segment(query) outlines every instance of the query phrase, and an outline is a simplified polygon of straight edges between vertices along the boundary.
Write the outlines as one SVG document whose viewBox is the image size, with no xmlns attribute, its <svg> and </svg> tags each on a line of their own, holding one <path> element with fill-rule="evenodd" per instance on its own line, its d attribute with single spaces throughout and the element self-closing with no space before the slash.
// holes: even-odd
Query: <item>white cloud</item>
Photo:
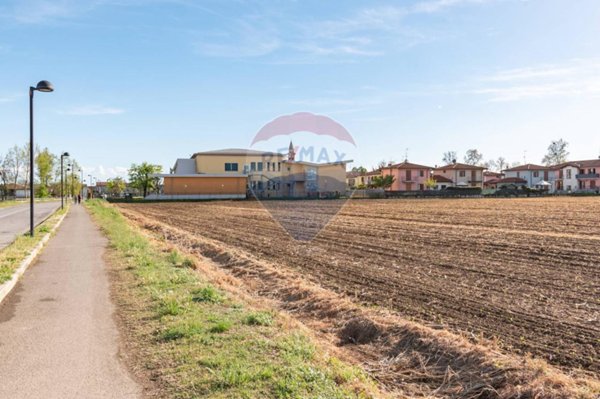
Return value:
<svg viewBox="0 0 600 399">
<path fill-rule="evenodd" d="M 573 59 L 560 64 L 541 65 L 529 67 L 505 70 L 480 79 L 483 84 L 472 92 L 487 96 L 491 102 L 502 102 L 570 96 L 578 97 L 589 96 L 595 97 L 600 95 L 600 59 Z"/>
<path fill-rule="evenodd" d="M 64 115 L 85 116 L 108 115 L 114 115 L 121 114 L 125 112 L 123 109 L 118 108 L 101 106 L 94 105 L 85 106 L 75 107 L 59 112 Z"/>
<path fill-rule="evenodd" d="M 120 166 L 108 167 L 101 165 L 94 166 L 83 166 L 84 176 L 85 181 L 89 180 L 88 175 L 93 176 L 98 181 L 105 181 L 112 178 L 118 177 L 127 178 L 128 174 L 128 168 Z"/>
</svg>

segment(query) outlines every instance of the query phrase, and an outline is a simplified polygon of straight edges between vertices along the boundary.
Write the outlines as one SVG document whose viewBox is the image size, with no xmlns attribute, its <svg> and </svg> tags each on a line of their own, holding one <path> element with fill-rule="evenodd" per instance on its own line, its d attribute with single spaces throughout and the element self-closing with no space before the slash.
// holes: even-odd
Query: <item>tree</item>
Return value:
<svg viewBox="0 0 600 399">
<path fill-rule="evenodd" d="M 353 172 L 356 172 L 362 174 L 368 173 L 366 168 L 362 166 L 357 166 L 359 167 L 354 167 L 350 170 Z"/>
<path fill-rule="evenodd" d="M 496 161 L 492 159 L 493 160 L 489 160 L 483 163 L 483 166 L 487 169 L 493 171 L 497 170 L 498 167 Z"/>
<path fill-rule="evenodd" d="M 479 165 L 481 162 L 483 158 L 483 154 L 482 154 L 476 149 L 468 149 L 464 158 L 464 162 L 469 165 Z"/>
<path fill-rule="evenodd" d="M 141 165 L 132 164 L 132 165 L 128 172 L 129 176 L 129 180 L 132 187 L 137 188 L 142 191 L 144 197 L 146 197 L 149 191 L 157 188 L 157 184 L 158 180 L 151 175 L 162 172 L 162 166 L 150 164 L 144 161 Z"/>
<path fill-rule="evenodd" d="M 386 189 L 390 187 L 391 187 L 395 180 L 395 177 L 391 175 L 387 175 L 385 176 L 374 176 L 371 181 L 371 183 L 372 187 L 377 188 L 382 188 Z"/>
<path fill-rule="evenodd" d="M 35 160 L 37 168 L 37 172 L 40 184 L 37 193 L 38 197 L 46 197 L 49 195 L 48 186 L 51 181 L 52 172 L 53 172 L 56 161 L 56 157 L 52 154 L 51 154 L 47 148 L 46 148 L 37 155 Z"/>
<path fill-rule="evenodd" d="M 569 154 L 567 148 L 569 144 L 564 139 L 560 139 L 556 141 L 552 141 L 548 147 L 547 152 L 542 161 L 546 166 L 557 165 L 566 162 Z"/>
<path fill-rule="evenodd" d="M 500 157 L 497 158 L 495 162 L 498 169 L 498 171 L 502 172 L 508 164 L 508 163 L 505 158 L 504 158 L 500 156 Z"/>
<path fill-rule="evenodd" d="M 7 166 L 7 161 L 8 157 L 0 154 L 0 199 L 3 200 L 7 197 L 8 193 L 8 184 L 10 180 L 9 172 L 9 168 Z"/>
<path fill-rule="evenodd" d="M 120 177 L 117 177 L 113 179 L 109 179 L 107 183 L 107 187 L 109 192 L 112 196 L 119 196 L 122 194 L 126 187 L 125 181 Z"/>
<path fill-rule="evenodd" d="M 444 164 L 451 164 L 457 161 L 457 155 L 456 151 L 448 151 L 443 154 L 443 158 L 442 160 Z"/>
<path fill-rule="evenodd" d="M 425 187 L 429 190 L 433 190 L 436 186 L 437 182 L 433 177 L 429 177 L 425 182 Z"/>
</svg>

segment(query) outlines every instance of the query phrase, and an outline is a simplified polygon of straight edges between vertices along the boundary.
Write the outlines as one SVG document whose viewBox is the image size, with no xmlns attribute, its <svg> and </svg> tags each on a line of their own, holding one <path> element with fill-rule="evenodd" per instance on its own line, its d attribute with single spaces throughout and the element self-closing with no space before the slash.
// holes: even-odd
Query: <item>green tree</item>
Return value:
<svg viewBox="0 0 600 399">
<path fill-rule="evenodd" d="M 552 141 L 548 148 L 547 153 L 544 157 L 542 161 L 546 166 L 550 166 L 560 164 L 566 162 L 569 154 L 567 148 L 569 144 L 564 139 L 560 139 L 556 141 Z"/>
<path fill-rule="evenodd" d="M 151 175 L 162 172 L 162 166 L 150 164 L 144 161 L 141 165 L 132 164 L 132 165 L 128 172 L 131 186 L 142 191 L 143 196 L 146 197 L 149 191 L 157 188 L 158 179 Z"/>
<path fill-rule="evenodd" d="M 107 185 L 108 190 L 112 197 L 113 196 L 119 196 L 122 194 L 126 187 L 125 181 L 120 177 L 116 177 L 116 178 L 108 180 Z"/>
<path fill-rule="evenodd" d="M 367 173 L 367 169 L 366 168 L 362 166 L 357 166 L 359 167 L 353 167 L 351 171 L 353 172 L 357 172 L 358 173 L 363 174 Z"/>
<path fill-rule="evenodd" d="M 386 189 L 390 187 L 391 187 L 395 180 L 395 177 L 391 175 L 387 175 L 385 176 L 374 176 L 372 179 L 371 183 L 372 187 L 377 188 L 382 188 Z"/>
<path fill-rule="evenodd" d="M 40 151 L 35 159 L 37 169 L 37 173 L 39 181 L 39 187 L 36 193 L 38 197 L 46 197 L 50 194 L 48 189 L 49 185 L 52 181 L 52 175 L 56 161 L 55 155 L 51 154 L 47 148 L 43 149 L 45 150 Z"/>
</svg>

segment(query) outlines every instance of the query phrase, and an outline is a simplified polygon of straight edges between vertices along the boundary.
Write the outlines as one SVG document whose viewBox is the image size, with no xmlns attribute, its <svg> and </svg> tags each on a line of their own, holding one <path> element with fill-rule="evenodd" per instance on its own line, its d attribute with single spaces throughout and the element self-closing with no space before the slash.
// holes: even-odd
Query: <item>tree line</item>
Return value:
<svg viewBox="0 0 600 399">
<path fill-rule="evenodd" d="M 9 195 L 10 191 L 22 186 L 27 194 L 29 189 L 30 170 L 29 143 L 22 146 L 15 145 L 7 150 L 5 154 L 0 153 L 0 199 L 5 200 Z M 41 198 L 53 196 L 60 196 L 60 183 L 61 179 L 60 156 L 52 153 L 46 148 L 35 147 L 34 154 L 34 174 L 35 196 Z M 75 159 L 69 158 L 64 160 L 64 195 L 76 196 L 81 190 L 82 184 L 78 173 L 81 169 Z"/>
</svg>

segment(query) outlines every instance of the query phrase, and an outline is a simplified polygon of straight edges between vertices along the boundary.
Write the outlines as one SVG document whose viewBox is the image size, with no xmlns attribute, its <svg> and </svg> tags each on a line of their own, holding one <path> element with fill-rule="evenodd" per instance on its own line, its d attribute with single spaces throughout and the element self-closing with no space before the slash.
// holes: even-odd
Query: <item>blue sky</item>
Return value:
<svg viewBox="0 0 600 399">
<path fill-rule="evenodd" d="M 248 147 L 254 134 L 266 123 L 280 115 L 304 111 L 330 116 L 347 128 L 357 143 L 356 165 L 375 166 L 381 159 L 402 161 L 408 148 L 409 161 L 431 165 L 440 164 L 443 151 L 456 150 L 461 158 L 468 148 L 478 148 L 487 160 L 501 156 L 511 161 L 540 162 L 551 139 L 565 138 L 570 144 L 571 159 L 590 159 L 600 156 L 600 2 L 593 0 L 543 0 L 300 1 L 80 0 L 1 0 L 0 11 L 0 154 L 12 145 L 26 142 L 28 131 L 28 86 L 48 78 L 57 88 L 53 94 L 36 93 L 36 143 L 55 152 L 70 151 L 87 170 L 102 179 L 123 173 L 130 164 L 145 161 L 171 166 L 175 159 L 199 151 L 232 147 Z"/>
</svg>

